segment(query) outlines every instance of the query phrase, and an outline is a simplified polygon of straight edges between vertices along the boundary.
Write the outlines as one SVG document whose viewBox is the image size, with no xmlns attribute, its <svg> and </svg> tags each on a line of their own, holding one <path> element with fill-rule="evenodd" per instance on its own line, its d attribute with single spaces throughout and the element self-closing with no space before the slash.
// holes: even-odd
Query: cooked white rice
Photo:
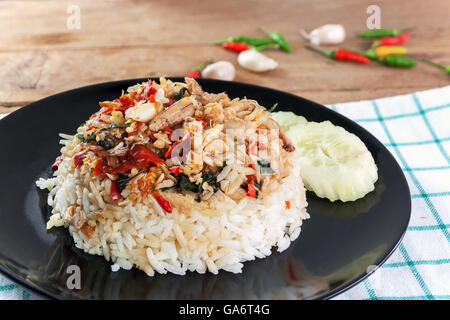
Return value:
<svg viewBox="0 0 450 320">
<path fill-rule="evenodd" d="M 235 273 L 242 272 L 243 262 L 270 255 L 272 247 L 276 246 L 279 252 L 284 251 L 299 235 L 303 219 L 307 219 L 305 191 L 299 174 L 300 168 L 292 153 L 292 171 L 270 195 L 261 200 L 247 197 L 237 203 L 219 191 L 211 199 L 218 205 L 216 214 L 196 212 L 185 214 L 174 209 L 172 213 L 163 212 L 159 206 L 153 202 L 151 197 L 143 203 L 134 203 L 127 199 L 115 205 L 105 203 L 106 193 L 105 182 L 93 176 L 94 181 L 86 185 L 81 181 L 78 168 L 72 173 L 70 157 L 66 159 L 59 165 L 58 176 L 47 180 L 41 179 L 36 182 L 38 187 L 49 190 L 48 204 L 53 207 L 52 214 L 47 224 L 47 228 L 64 226 L 68 227 L 77 248 L 81 249 L 90 254 L 104 256 L 106 260 L 113 262 L 112 270 L 116 272 L 119 268 L 130 269 L 135 265 L 151 276 L 156 272 L 164 274 L 168 272 L 183 275 L 189 270 L 204 273 L 208 271 L 215 274 L 221 269 Z M 93 235 L 90 239 L 82 232 L 64 222 L 70 206 L 80 204 L 92 211 L 103 209 L 103 219 L 98 221 Z M 290 201 L 290 209 L 286 209 L 285 202 Z"/>
</svg>

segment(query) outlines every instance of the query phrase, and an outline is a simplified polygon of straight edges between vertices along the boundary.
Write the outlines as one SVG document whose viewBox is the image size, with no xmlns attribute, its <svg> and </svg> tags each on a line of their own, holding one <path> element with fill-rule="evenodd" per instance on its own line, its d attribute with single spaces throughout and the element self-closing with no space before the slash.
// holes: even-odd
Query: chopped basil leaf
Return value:
<svg viewBox="0 0 450 320">
<path fill-rule="evenodd" d="M 87 143 L 85 142 L 95 141 L 96 137 L 96 134 L 94 133 L 89 133 L 86 138 L 83 134 L 79 134 L 75 136 L 82 142 L 84 142 Z"/>
<path fill-rule="evenodd" d="M 136 175 L 132 176 L 128 176 L 122 173 L 118 173 L 117 175 L 118 177 L 116 181 L 117 181 L 118 187 L 121 193 L 128 183 L 129 182 L 134 178 L 143 172 L 144 172 L 144 170 L 140 170 Z"/>
<path fill-rule="evenodd" d="M 271 167 L 269 162 L 263 159 L 259 159 L 257 162 L 260 167 L 260 173 L 263 174 L 274 174 L 275 172 Z"/>
<path fill-rule="evenodd" d="M 186 90 L 187 91 L 189 92 L 187 88 L 186 87 L 182 87 L 177 94 L 174 95 L 174 99 L 177 100 L 179 100 L 183 98 L 185 94 Z"/>
</svg>

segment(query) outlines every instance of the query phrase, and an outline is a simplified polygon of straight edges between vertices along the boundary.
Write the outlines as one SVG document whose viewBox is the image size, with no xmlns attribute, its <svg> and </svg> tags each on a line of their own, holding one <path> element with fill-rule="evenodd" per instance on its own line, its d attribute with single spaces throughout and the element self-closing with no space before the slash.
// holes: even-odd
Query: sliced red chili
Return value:
<svg viewBox="0 0 450 320">
<path fill-rule="evenodd" d="M 285 201 L 285 206 L 287 210 L 289 210 L 291 206 L 290 201 Z"/>
<path fill-rule="evenodd" d="M 147 97 L 151 98 L 152 95 L 156 94 L 157 90 L 153 87 L 150 87 L 147 92 Z"/>
<path fill-rule="evenodd" d="M 207 121 L 204 120 L 198 117 L 194 117 L 195 120 L 202 122 L 202 125 L 205 126 L 207 125 Z"/>
<path fill-rule="evenodd" d="M 136 124 L 132 132 L 128 133 L 128 135 L 129 137 L 135 134 L 138 130 L 143 124 L 143 122 L 138 122 L 140 123 Z"/>
<path fill-rule="evenodd" d="M 115 174 L 122 172 L 125 172 L 130 170 L 135 167 L 134 166 L 132 162 L 127 161 L 123 163 L 113 171 L 110 173 Z"/>
<path fill-rule="evenodd" d="M 247 192 L 247 196 L 251 197 L 256 198 L 256 190 L 254 184 L 254 180 L 251 180 L 248 184 L 247 189 L 248 187 Z"/>
<path fill-rule="evenodd" d="M 170 169 L 170 173 L 171 172 L 176 176 L 178 176 L 180 171 L 180 169 L 177 165 L 177 167 L 173 167 Z"/>
<path fill-rule="evenodd" d="M 162 131 L 170 133 L 173 133 L 175 131 L 173 129 L 169 128 L 166 128 L 162 129 Z"/>
<path fill-rule="evenodd" d="M 52 171 L 56 171 L 61 163 L 62 163 L 63 160 L 61 156 L 58 156 L 52 166 Z"/>
<path fill-rule="evenodd" d="M 155 153 L 146 148 L 145 146 L 141 144 L 137 144 L 131 149 L 130 154 L 130 162 L 134 164 L 139 168 L 141 169 L 145 169 L 148 165 L 152 163 L 157 165 L 160 164 L 164 163 L 164 160 L 163 160 Z"/>
<path fill-rule="evenodd" d="M 99 158 L 101 159 L 97 160 L 93 173 L 96 176 L 101 176 L 99 175 L 103 174 L 103 168 L 104 158 Z"/>
<path fill-rule="evenodd" d="M 166 152 L 164 157 L 166 158 L 164 159 L 169 159 L 171 156 L 172 152 L 176 145 L 180 144 L 179 143 L 177 140 L 176 142 L 174 142 L 167 152 Z"/>
<path fill-rule="evenodd" d="M 86 155 L 82 152 L 77 153 L 74 157 L 74 164 L 76 168 L 77 168 L 82 165 L 84 157 L 85 159 L 86 157 Z"/>
<path fill-rule="evenodd" d="M 112 181 L 111 184 L 110 193 L 111 199 L 115 201 L 120 199 L 121 197 L 121 196 L 117 181 Z"/>
<path fill-rule="evenodd" d="M 148 136 L 153 140 L 157 140 L 157 139 L 151 131 L 148 131 Z"/>
<path fill-rule="evenodd" d="M 148 100 L 148 101 L 152 103 L 156 103 L 155 96 L 153 95 L 151 95 Z"/>
<path fill-rule="evenodd" d="M 128 108 L 135 105 L 134 101 L 127 95 L 124 95 L 120 97 L 119 100 L 122 106 Z"/>
<path fill-rule="evenodd" d="M 160 195 L 161 194 L 154 193 L 153 196 L 158 203 L 161 207 L 164 210 L 169 213 L 173 212 L 172 211 L 172 208 L 169 202 Z"/>
</svg>

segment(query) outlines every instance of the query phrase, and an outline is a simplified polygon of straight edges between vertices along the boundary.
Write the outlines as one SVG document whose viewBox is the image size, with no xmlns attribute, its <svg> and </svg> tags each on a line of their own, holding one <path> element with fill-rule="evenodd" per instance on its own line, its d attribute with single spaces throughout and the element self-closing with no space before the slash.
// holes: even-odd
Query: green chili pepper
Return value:
<svg viewBox="0 0 450 320">
<path fill-rule="evenodd" d="M 257 47 L 261 46 L 270 45 L 276 43 L 270 38 L 265 38 L 251 37 L 245 36 L 239 35 L 241 36 L 230 37 L 224 40 L 211 43 L 215 45 L 220 45 L 227 42 L 242 42 L 248 44 L 248 45 Z"/>
<path fill-rule="evenodd" d="M 418 62 L 414 59 L 404 56 L 387 56 L 389 57 L 379 58 L 376 59 L 379 63 L 384 64 L 388 66 L 393 67 L 408 68 L 416 66 Z"/>
<path fill-rule="evenodd" d="M 279 44 L 271 43 L 269 44 L 257 46 L 250 46 L 251 48 L 255 50 L 260 51 L 271 48 L 276 49 L 280 48 Z"/>
<path fill-rule="evenodd" d="M 449 74 L 450 74 L 450 65 L 447 66 L 442 64 L 431 61 L 426 59 L 422 59 L 422 61 L 427 63 L 438 67 L 444 70 Z"/>
<path fill-rule="evenodd" d="M 390 36 L 396 36 L 407 31 L 409 31 L 413 28 L 409 28 L 407 29 L 402 30 L 394 29 L 378 29 L 368 30 L 364 32 L 362 32 L 359 36 L 362 38 L 378 38 Z"/>
<path fill-rule="evenodd" d="M 280 32 L 269 31 L 261 27 L 261 30 L 267 34 L 273 41 L 279 45 L 281 49 L 287 52 L 291 52 L 291 48 L 287 41 L 282 34 L 278 33 Z"/>
</svg>

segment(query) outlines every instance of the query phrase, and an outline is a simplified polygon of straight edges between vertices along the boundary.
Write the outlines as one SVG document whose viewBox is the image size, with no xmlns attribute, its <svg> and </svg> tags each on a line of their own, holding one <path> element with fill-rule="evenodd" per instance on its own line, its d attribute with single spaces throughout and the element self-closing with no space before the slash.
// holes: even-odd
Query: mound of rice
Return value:
<svg viewBox="0 0 450 320">
<path fill-rule="evenodd" d="M 261 175 L 261 167 L 266 167 L 266 163 L 251 161 L 251 156 L 246 154 L 242 164 L 227 157 L 224 162 L 214 158 L 218 155 L 207 148 L 216 140 L 225 140 L 224 124 L 226 120 L 242 121 L 246 127 L 262 128 L 269 123 L 270 114 L 253 100 L 241 99 L 230 100 L 225 94 L 204 93 L 192 79 L 186 79 L 186 83 L 173 83 L 162 78 L 159 84 L 149 82 L 129 88 L 127 96 L 135 103 L 123 112 L 116 111 L 125 104 L 122 98 L 106 107 L 104 101 L 100 111 L 110 108 L 109 112 L 97 112 L 79 129 L 76 136 L 61 134 L 61 154 L 53 177 L 46 179 L 41 178 L 36 183 L 39 188 L 49 190 L 48 205 L 52 207 L 52 213 L 47 224 L 47 229 L 64 226 L 68 228 L 76 247 L 90 254 L 99 255 L 112 262 L 112 270 L 139 268 L 149 275 L 171 273 L 182 275 L 189 271 L 218 273 L 220 269 L 235 273 L 242 272 L 243 262 L 270 255 L 273 246 L 280 252 L 288 248 L 291 242 L 299 236 L 302 220 L 307 219 L 305 190 L 300 177 L 300 169 L 296 152 L 287 147 L 280 152 L 281 162 L 279 172 Z M 189 129 L 191 123 L 203 122 L 206 144 L 203 151 L 208 150 L 202 164 L 184 164 L 167 157 L 167 151 L 172 145 L 165 140 L 177 128 Z M 198 104 L 192 113 L 184 107 L 182 120 L 167 124 L 172 130 L 154 124 L 164 112 L 174 112 L 177 102 L 171 101 L 181 87 L 186 87 L 185 99 L 196 99 Z M 144 165 L 129 160 L 136 144 L 142 145 L 165 160 Z M 138 112 L 143 106 L 136 97 L 150 88 L 158 99 L 147 97 L 157 112 L 144 120 Z M 117 124 L 108 139 L 115 141 L 113 148 L 105 144 L 103 134 L 112 124 Z M 114 196 L 115 184 L 124 177 L 128 177 L 126 186 L 120 189 L 120 199 Z M 136 167 L 129 166 L 124 173 L 119 172 L 125 163 L 133 163 Z M 162 196 L 170 205 L 170 211 L 160 200 Z M 205 180 L 205 172 L 212 173 L 213 179 Z M 214 115 L 208 117 L 208 108 L 214 108 Z M 224 111 L 225 117 L 217 116 L 217 110 Z M 280 144 L 288 143 L 280 133 Z M 180 185 L 180 176 L 187 177 Z M 94 138 L 88 139 L 93 132 L 97 133 Z M 165 139 L 164 132 L 169 132 Z"/>
</svg>

